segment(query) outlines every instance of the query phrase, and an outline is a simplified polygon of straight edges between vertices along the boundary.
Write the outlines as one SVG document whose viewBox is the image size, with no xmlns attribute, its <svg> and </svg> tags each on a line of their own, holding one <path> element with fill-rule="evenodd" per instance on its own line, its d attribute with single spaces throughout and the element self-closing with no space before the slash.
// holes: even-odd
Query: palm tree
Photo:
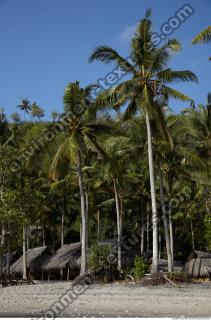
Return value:
<svg viewBox="0 0 211 320">
<path fill-rule="evenodd" d="M 21 117 L 19 113 L 15 112 L 13 113 L 12 113 L 10 117 L 15 124 L 17 124 L 21 122 Z"/>
<path fill-rule="evenodd" d="M 188 114 L 188 122 L 192 130 L 189 131 L 189 133 L 195 141 L 195 147 L 199 155 L 203 155 L 208 159 L 210 159 L 211 155 L 211 93 L 208 93 L 207 98 L 207 102 L 206 106 L 202 104 L 198 105 L 198 107 L 197 108 L 193 108 L 187 109 L 184 111 L 187 116 Z"/>
<path fill-rule="evenodd" d="M 31 106 L 31 111 L 30 109 L 31 113 L 31 116 L 34 118 L 38 118 L 39 121 L 43 116 L 44 118 L 44 110 L 40 107 L 34 102 Z"/>
<path fill-rule="evenodd" d="M 52 111 L 51 116 L 51 117 L 54 123 L 59 117 L 60 115 L 58 112 L 54 111 Z"/>
<path fill-rule="evenodd" d="M 28 98 L 24 98 L 23 100 L 22 98 L 21 104 L 20 104 L 16 107 L 18 108 L 24 112 L 24 117 L 25 119 L 25 114 L 28 114 L 31 109 L 30 100 L 29 102 Z"/>
<path fill-rule="evenodd" d="M 132 79 L 123 82 L 115 87 L 100 94 L 97 100 L 102 105 L 106 106 L 111 105 L 117 108 L 124 104 L 128 103 L 125 114 L 125 118 L 129 118 L 137 112 L 137 110 L 141 110 L 145 115 L 147 129 L 148 143 L 148 156 L 151 192 L 153 232 L 153 265 L 152 272 L 157 272 L 158 268 L 158 234 L 157 211 L 155 191 L 155 184 L 153 160 L 151 122 L 152 118 L 156 121 L 156 125 L 161 129 L 166 140 L 171 143 L 171 138 L 166 127 L 164 113 L 161 107 L 160 100 L 164 97 L 167 101 L 169 97 L 185 101 L 192 101 L 189 97 L 174 89 L 165 84 L 177 81 L 197 81 L 196 75 L 189 71 L 174 71 L 167 67 L 169 61 L 172 53 L 179 51 L 181 47 L 180 43 L 175 39 L 169 39 L 162 47 L 156 47 L 152 40 L 153 35 L 152 30 L 152 23 L 150 19 L 151 13 L 149 9 L 146 13 L 145 18 L 140 21 L 135 34 L 131 41 L 131 50 L 130 59 L 124 59 L 118 52 L 107 46 L 98 46 L 91 55 L 89 61 L 99 60 L 106 63 L 115 62 L 118 68 L 132 75 Z"/>
<path fill-rule="evenodd" d="M 122 215 L 120 193 L 120 189 L 122 185 L 123 179 L 124 179 L 123 174 L 125 174 L 126 167 L 128 163 L 128 157 L 126 157 L 129 149 L 128 144 L 128 138 L 124 137 L 114 137 L 107 139 L 105 143 L 104 148 L 106 152 L 106 157 L 105 162 L 103 166 L 104 172 L 105 170 L 104 176 L 107 178 L 105 179 L 110 181 L 113 185 L 113 190 L 115 203 L 117 224 L 117 242 L 118 264 L 118 269 L 121 273 L 122 269 L 122 255 L 121 251 L 122 229 Z"/>
<path fill-rule="evenodd" d="M 87 243 L 88 239 L 87 228 L 87 214 L 85 190 L 84 180 L 82 166 L 83 168 L 83 160 L 82 156 L 86 153 L 87 148 L 90 148 L 96 152 L 102 153 L 102 150 L 96 140 L 96 137 L 102 133 L 108 133 L 112 132 L 112 128 L 103 124 L 97 123 L 94 110 L 95 106 L 91 98 L 91 94 L 93 86 L 89 86 L 84 89 L 80 88 L 78 81 L 74 83 L 69 83 L 65 89 L 64 100 L 65 111 L 68 115 L 69 120 L 66 127 L 65 137 L 63 142 L 58 149 L 53 160 L 50 174 L 53 179 L 60 177 L 62 173 L 67 172 L 70 166 L 76 167 L 78 178 L 78 183 L 80 192 L 81 210 L 82 223 L 81 242 L 81 274 L 84 274 L 87 270 Z"/>
<path fill-rule="evenodd" d="M 198 44 L 205 44 L 210 42 L 211 40 L 211 26 L 209 26 L 205 29 L 193 39 L 192 43 L 193 45 Z M 211 57 L 208 59 L 211 60 Z"/>
</svg>

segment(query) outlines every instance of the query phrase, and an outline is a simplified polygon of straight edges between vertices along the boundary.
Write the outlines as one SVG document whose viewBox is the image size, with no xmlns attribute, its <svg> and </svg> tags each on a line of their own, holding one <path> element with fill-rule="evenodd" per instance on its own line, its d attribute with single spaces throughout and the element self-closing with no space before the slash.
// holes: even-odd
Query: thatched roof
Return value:
<svg viewBox="0 0 211 320">
<path fill-rule="evenodd" d="M 158 259 L 158 270 L 159 272 L 163 271 L 164 272 L 168 272 L 168 261 L 164 259 Z M 182 271 L 183 267 L 183 265 L 181 261 L 174 261 L 174 272 L 178 272 Z"/>
<path fill-rule="evenodd" d="M 211 253 L 207 253 L 199 251 L 196 251 L 192 253 L 188 259 L 185 265 L 185 272 L 188 277 L 195 278 L 210 278 L 211 276 Z"/>
<path fill-rule="evenodd" d="M 42 265 L 42 269 L 46 271 L 47 270 L 55 270 L 55 269 L 59 270 L 64 268 L 68 266 L 73 269 L 77 269 L 80 268 L 81 247 L 81 246 L 80 242 L 76 242 L 78 243 L 66 244 L 64 245 L 56 251 L 56 253 L 47 261 L 45 261 Z"/>
<path fill-rule="evenodd" d="M 41 264 L 44 263 L 42 262 L 50 256 L 48 255 L 47 254 L 47 246 L 43 246 L 45 247 L 39 247 L 27 250 L 27 267 L 30 271 L 34 272 L 35 271 L 39 271 L 41 268 Z M 10 271 L 13 273 L 23 273 L 23 256 L 22 256 L 11 266 Z"/>
</svg>

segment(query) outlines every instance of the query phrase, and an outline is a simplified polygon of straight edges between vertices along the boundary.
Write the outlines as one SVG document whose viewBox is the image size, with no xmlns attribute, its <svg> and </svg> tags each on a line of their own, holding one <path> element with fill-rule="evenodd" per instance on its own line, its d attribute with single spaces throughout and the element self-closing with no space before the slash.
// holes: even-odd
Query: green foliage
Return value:
<svg viewBox="0 0 211 320">
<path fill-rule="evenodd" d="M 149 261 L 144 258 L 140 256 L 136 256 L 134 262 L 134 267 L 131 272 L 135 279 L 141 279 L 145 274 L 149 272 L 150 266 Z"/>
<path fill-rule="evenodd" d="M 30 109 L 31 113 L 31 116 L 34 118 L 38 118 L 39 121 L 43 116 L 44 118 L 44 109 L 43 109 L 40 107 L 35 103 L 34 102 L 31 106 L 31 111 Z"/>
<path fill-rule="evenodd" d="M 210 214 L 207 214 L 205 217 L 204 221 L 205 225 L 205 233 L 206 247 L 207 251 L 211 252 L 211 218 Z"/>
<path fill-rule="evenodd" d="M 101 281 L 108 282 L 113 280 L 119 276 L 117 269 L 117 253 L 115 249 L 114 251 L 110 245 L 94 245 L 90 250 L 88 262 L 89 268 L 93 269 L 96 279 Z"/>
</svg>

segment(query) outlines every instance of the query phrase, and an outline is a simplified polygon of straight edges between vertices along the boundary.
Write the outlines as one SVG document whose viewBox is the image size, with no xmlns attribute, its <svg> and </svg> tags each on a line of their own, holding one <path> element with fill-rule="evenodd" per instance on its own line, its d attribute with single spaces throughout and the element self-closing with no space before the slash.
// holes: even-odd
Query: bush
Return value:
<svg viewBox="0 0 211 320">
<path fill-rule="evenodd" d="M 114 253 L 111 246 L 109 245 L 96 245 L 91 248 L 88 261 L 89 268 L 93 269 L 95 276 L 96 279 L 104 282 L 108 282 L 114 280 L 117 276 L 118 272 L 117 271 L 117 263 L 116 250 Z"/>
<path fill-rule="evenodd" d="M 134 268 L 132 270 L 132 274 L 135 279 L 141 279 L 144 275 L 145 274 L 149 272 L 150 265 L 149 261 L 142 257 L 138 256 L 136 256 L 134 262 Z"/>
</svg>

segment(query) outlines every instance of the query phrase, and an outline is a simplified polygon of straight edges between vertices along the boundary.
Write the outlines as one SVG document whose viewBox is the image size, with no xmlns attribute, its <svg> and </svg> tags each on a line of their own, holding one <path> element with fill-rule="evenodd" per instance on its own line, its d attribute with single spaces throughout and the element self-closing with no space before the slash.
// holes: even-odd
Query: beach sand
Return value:
<svg viewBox="0 0 211 320">
<path fill-rule="evenodd" d="M 157 316 L 161 317 L 179 317 L 183 316 L 206 317 L 211 317 L 211 282 L 200 283 L 184 285 L 178 288 L 169 285 L 161 286 L 145 286 L 134 284 L 118 284 L 90 285 L 84 292 L 79 295 L 74 295 L 74 301 L 64 302 L 57 316 L 64 317 L 90 316 L 103 317 L 115 317 L 119 316 L 126 317 L 153 317 Z M 42 282 L 32 285 L 25 285 L 11 286 L 4 288 L 0 288 L 0 316 L 5 317 L 10 316 L 41 317 L 58 301 L 67 293 L 72 297 L 72 287 L 71 282 Z"/>
</svg>

